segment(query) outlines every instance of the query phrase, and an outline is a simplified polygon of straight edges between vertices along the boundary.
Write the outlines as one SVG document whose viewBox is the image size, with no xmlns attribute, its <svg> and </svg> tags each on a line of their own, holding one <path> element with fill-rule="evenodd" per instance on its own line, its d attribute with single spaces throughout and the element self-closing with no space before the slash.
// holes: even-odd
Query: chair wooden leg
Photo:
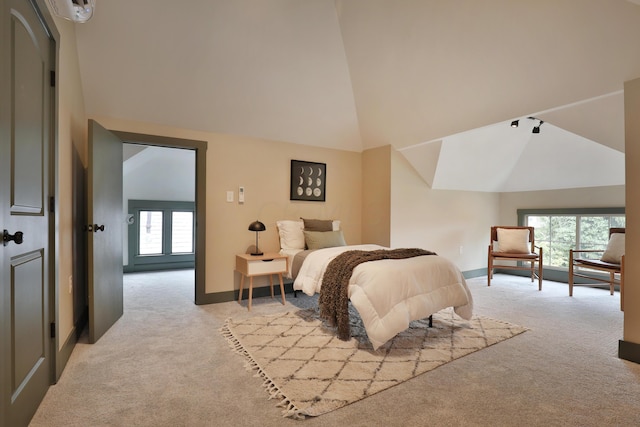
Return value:
<svg viewBox="0 0 640 427">
<path fill-rule="evenodd" d="M 487 277 L 488 285 L 489 287 L 491 282 L 493 271 L 492 261 L 491 252 L 491 246 L 489 246 L 488 253 L 488 260 Z"/>
<path fill-rule="evenodd" d="M 568 276 L 569 296 L 571 297 L 573 293 L 573 289 L 574 279 L 573 275 L 574 271 L 573 257 L 573 253 L 574 252 L 570 251 L 569 270 Z"/>
<path fill-rule="evenodd" d="M 542 289 L 543 273 L 543 265 L 542 260 L 541 258 L 538 262 L 538 273 L 539 291 L 543 290 Z"/>
<path fill-rule="evenodd" d="M 530 264 L 530 270 L 531 282 L 533 283 L 535 279 L 535 261 L 531 261 Z"/>
<path fill-rule="evenodd" d="M 538 269 L 539 290 L 540 291 L 542 290 L 543 274 L 543 264 L 544 266 L 543 259 L 543 248 L 541 247 L 539 248 Z"/>
<path fill-rule="evenodd" d="M 610 272 L 610 295 L 614 295 L 615 275 L 615 273 L 614 272 Z"/>
</svg>

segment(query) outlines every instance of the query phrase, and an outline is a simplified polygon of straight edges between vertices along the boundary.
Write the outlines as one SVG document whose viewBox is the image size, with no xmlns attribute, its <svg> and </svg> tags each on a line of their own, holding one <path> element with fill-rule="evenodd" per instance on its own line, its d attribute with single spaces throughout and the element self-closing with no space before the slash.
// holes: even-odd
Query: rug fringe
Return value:
<svg viewBox="0 0 640 427">
<path fill-rule="evenodd" d="M 253 377 L 260 377 L 264 380 L 262 385 L 269 394 L 268 400 L 275 399 L 281 399 L 275 407 L 286 408 L 282 411 L 283 417 L 299 420 L 304 420 L 307 416 L 291 402 L 291 400 L 284 395 L 279 388 L 265 372 L 253 357 L 242 345 L 229 329 L 229 325 L 232 319 L 228 318 L 219 330 L 228 343 L 232 350 L 246 358 L 244 366 L 248 371 L 256 371 Z"/>
</svg>

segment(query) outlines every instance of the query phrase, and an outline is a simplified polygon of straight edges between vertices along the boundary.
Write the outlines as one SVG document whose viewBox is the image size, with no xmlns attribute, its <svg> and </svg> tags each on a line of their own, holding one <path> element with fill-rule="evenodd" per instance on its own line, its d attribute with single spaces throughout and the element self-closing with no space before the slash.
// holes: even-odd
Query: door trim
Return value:
<svg viewBox="0 0 640 427">
<path fill-rule="evenodd" d="M 130 143 L 171 148 L 186 149 L 190 149 L 195 151 L 196 174 L 195 193 L 196 228 L 195 239 L 195 304 L 199 305 L 203 304 L 207 304 L 205 274 L 206 258 L 206 161 L 207 141 L 185 139 L 120 131 L 108 129 L 114 134 L 120 138 L 124 143 Z"/>
<path fill-rule="evenodd" d="M 49 46 L 51 58 L 50 71 L 55 79 L 50 84 L 50 101 L 49 152 L 48 156 L 49 170 L 48 195 L 54 199 L 46 202 L 49 213 L 48 227 L 49 231 L 49 265 L 45 266 L 49 282 L 49 323 L 54 325 L 53 336 L 50 341 L 50 383 L 55 384 L 60 377 L 69 358 L 76 341 L 71 342 L 67 341 L 64 346 L 60 347 L 59 318 L 59 279 L 59 255 L 60 237 L 57 232 L 59 220 L 59 176 L 58 172 L 59 160 L 59 113 L 58 109 L 59 101 L 59 66 L 60 34 L 57 29 L 55 22 L 46 5 L 45 0 L 30 0 L 50 40 Z"/>
</svg>

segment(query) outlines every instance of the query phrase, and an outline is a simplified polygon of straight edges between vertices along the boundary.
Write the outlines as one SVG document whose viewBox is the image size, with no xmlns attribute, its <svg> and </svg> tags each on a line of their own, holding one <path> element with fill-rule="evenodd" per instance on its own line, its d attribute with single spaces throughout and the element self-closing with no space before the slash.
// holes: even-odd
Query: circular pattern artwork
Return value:
<svg viewBox="0 0 640 427">
<path fill-rule="evenodd" d="M 295 160 L 291 160 L 291 177 L 290 200 L 320 201 L 325 201 L 326 177 L 326 164 L 313 162 Z"/>
</svg>

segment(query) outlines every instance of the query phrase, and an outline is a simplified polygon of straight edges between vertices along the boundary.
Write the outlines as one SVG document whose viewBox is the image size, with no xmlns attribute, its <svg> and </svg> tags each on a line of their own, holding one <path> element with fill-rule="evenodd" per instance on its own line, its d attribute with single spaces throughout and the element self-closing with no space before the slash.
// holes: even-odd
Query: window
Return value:
<svg viewBox="0 0 640 427">
<path fill-rule="evenodd" d="M 582 209 L 518 210 L 519 221 L 521 224 L 535 227 L 535 239 L 536 245 L 541 246 L 544 252 L 544 266 L 562 269 L 567 269 L 569 262 L 569 249 L 605 249 L 608 242 L 610 227 L 625 227 L 626 221 L 624 208 Z"/>
<path fill-rule="evenodd" d="M 155 255 L 162 254 L 163 232 L 163 211 L 156 211 L 140 210 L 138 218 L 139 227 L 138 234 L 138 255 Z"/>
<path fill-rule="evenodd" d="M 171 253 L 193 253 L 193 212 L 174 211 L 172 212 L 171 231 L 172 238 Z"/>
<path fill-rule="evenodd" d="M 195 206 L 194 202 L 155 201 L 141 200 L 130 200 L 128 213 L 134 221 L 129 225 L 128 240 L 128 265 L 124 267 L 124 272 L 179 268 L 192 268 L 195 262 L 194 245 L 194 210 Z"/>
</svg>

